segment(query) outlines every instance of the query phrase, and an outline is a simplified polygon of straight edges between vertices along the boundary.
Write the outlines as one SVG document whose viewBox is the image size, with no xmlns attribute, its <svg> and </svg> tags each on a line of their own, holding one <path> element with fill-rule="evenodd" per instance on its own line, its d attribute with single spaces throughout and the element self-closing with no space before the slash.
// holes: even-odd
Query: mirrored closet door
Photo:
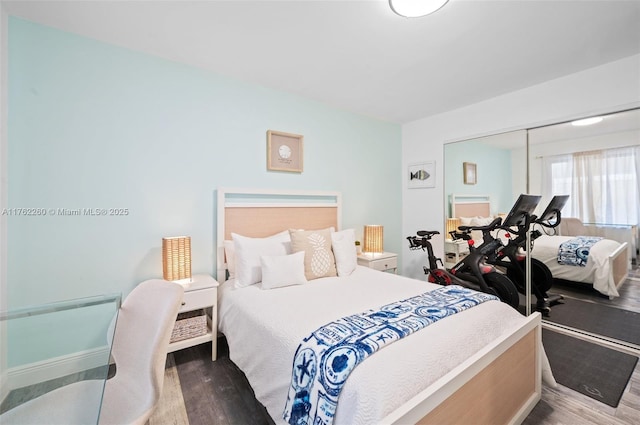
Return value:
<svg viewBox="0 0 640 425">
<path fill-rule="evenodd" d="M 444 148 L 444 183 L 446 231 L 444 252 L 446 260 L 445 266 L 449 269 L 470 253 L 467 240 L 460 239 L 460 235 L 453 236 L 451 232 L 456 230 L 460 225 L 482 226 L 490 224 L 496 217 L 506 218 L 520 195 L 528 193 L 527 186 L 527 132 L 522 130 L 446 144 Z M 511 270 L 518 276 L 510 276 L 517 281 L 526 288 L 526 272 Z M 474 230 L 471 235 L 475 247 L 483 243 L 482 233 Z M 502 229 L 490 233 L 507 244 L 507 232 Z M 519 303 L 523 313 L 528 314 L 527 304 L 531 306 L 523 292 Z"/>
<path fill-rule="evenodd" d="M 638 224 L 640 220 L 640 110 L 634 109 L 571 122 L 561 123 L 529 130 L 529 178 L 531 192 L 540 193 L 545 201 L 560 193 L 570 195 L 567 205 L 563 208 L 561 225 L 553 232 L 535 242 L 533 255 L 542 258 L 549 266 L 555 278 L 553 291 L 562 294 L 566 300 L 546 320 L 549 324 L 573 329 L 640 349 L 640 275 L 638 271 Z M 569 241 L 579 241 L 584 258 L 560 265 L 556 253 L 560 244 Z"/>
<path fill-rule="evenodd" d="M 446 144 L 444 148 L 444 201 L 447 233 L 460 224 L 482 225 L 488 221 L 488 217 L 505 216 L 521 194 L 541 195 L 535 214 L 540 215 L 554 195 L 569 195 L 569 199 L 563 208 L 561 225 L 554 229 L 535 227 L 544 235 L 532 242 L 532 258 L 548 266 L 553 276 L 553 284 L 548 293 L 556 298 L 563 297 L 542 320 L 549 326 L 558 326 L 607 339 L 640 350 L 640 327 L 632 329 L 620 323 L 629 312 L 640 314 L 640 275 L 638 267 L 640 197 L 638 193 L 640 162 L 640 109 L 603 115 L 588 125 L 583 122 L 567 122 Z M 580 236 L 606 239 L 595 249 L 604 253 L 583 265 L 558 267 L 559 235 L 570 239 Z M 464 244 L 447 236 L 445 243 L 446 266 L 450 267 L 460 260 L 468 251 Z M 605 325 L 610 320 L 618 325 Z"/>
</svg>

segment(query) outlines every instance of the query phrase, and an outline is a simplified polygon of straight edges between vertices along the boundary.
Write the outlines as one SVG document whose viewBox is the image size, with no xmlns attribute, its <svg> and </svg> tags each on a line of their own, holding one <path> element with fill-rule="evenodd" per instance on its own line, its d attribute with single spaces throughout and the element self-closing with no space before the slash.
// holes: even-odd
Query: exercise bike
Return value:
<svg viewBox="0 0 640 425">
<path fill-rule="evenodd" d="M 501 223 L 501 219 L 497 218 L 490 224 L 486 226 L 470 227 L 466 230 L 462 230 L 460 236 L 470 242 L 470 253 L 449 271 L 445 270 L 442 260 L 435 256 L 431 242 L 433 236 L 440 233 L 436 231 L 418 231 L 416 236 L 407 237 L 410 250 L 422 249 L 427 251 L 429 265 L 423 267 L 424 271 L 428 276 L 428 281 L 434 283 L 442 285 L 450 285 L 455 284 L 479 291 L 495 295 L 502 301 L 517 309 L 519 305 L 519 298 L 517 289 L 514 283 L 505 275 L 496 271 L 495 267 L 484 263 L 484 260 L 488 254 L 502 246 L 501 241 L 496 240 L 484 243 L 478 248 L 474 248 L 470 234 L 470 230 L 479 230 L 488 233 Z M 444 267 L 439 267 L 438 263 Z"/>
<path fill-rule="evenodd" d="M 520 293 L 526 294 L 526 254 L 522 251 L 526 247 L 528 230 L 535 224 L 550 228 L 556 228 L 561 222 L 561 210 L 568 199 L 568 195 L 554 196 L 539 218 L 532 214 L 537 203 L 522 207 L 518 220 L 503 223 L 502 229 L 507 231 L 508 244 L 486 258 L 487 263 L 504 268 L 507 275 L 516 286 Z M 540 312 L 545 316 L 550 316 L 551 306 L 562 302 L 562 295 L 548 293 L 553 283 L 552 273 L 544 263 L 531 257 L 531 292 L 536 298 L 536 311 Z M 530 237 L 531 243 L 530 251 L 533 247 L 533 243 L 542 233 L 538 230 L 533 230 Z"/>
</svg>

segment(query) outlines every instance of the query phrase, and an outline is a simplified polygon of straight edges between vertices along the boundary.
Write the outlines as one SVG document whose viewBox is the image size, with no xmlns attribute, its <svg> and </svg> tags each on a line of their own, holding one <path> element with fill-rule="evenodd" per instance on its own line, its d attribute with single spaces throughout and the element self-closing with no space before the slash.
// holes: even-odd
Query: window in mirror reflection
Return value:
<svg viewBox="0 0 640 425">
<path fill-rule="evenodd" d="M 634 110 L 603 116 L 592 125 L 576 127 L 569 122 L 530 130 L 529 137 L 532 162 L 531 171 L 532 192 L 541 193 L 546 200 L 557 194 L 570 194 L 570 200 L 563 210 L 563 217 L 575 217 L 586 223 L 598 223 L 636 225 L 640 220 L 640 110 Z"/>
</svg>

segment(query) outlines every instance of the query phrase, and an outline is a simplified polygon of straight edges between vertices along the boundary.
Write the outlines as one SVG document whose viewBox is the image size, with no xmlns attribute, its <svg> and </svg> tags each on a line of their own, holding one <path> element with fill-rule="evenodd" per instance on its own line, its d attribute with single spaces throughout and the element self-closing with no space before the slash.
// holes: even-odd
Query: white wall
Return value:
<svg viewBox="0 0 640 425">
<path fill-rule="evenodd" d="M 8 220 L 8 304 L 11 308 L 115 292 L 125 295 L 139 282 L 162 275 L 160 240 L 165 236 L 186 234 L 192 237 L 193 273 L 213 273 L 216 269 L 215 242 L 215 192 L 218 187 L 294 190 L 335 190 L 343 193 L 343 226 L 360 232 L 364 223 L 382 223 L 385 228 L 385 248 L 396 253 L 401 245 L 401 198 L 400 187 L 401 126 L 337 109 L 321 103 L 67 33 L 10 16 L 9 21 L 8 101 L 9 105 L 9 207 L 43 208 L 48 214 L 35 217 L 11 216 Z M 266 169 L 266 134 L 268 129 L 304 134 L 304 173 L 271 172 Z M 58 210 L 87 208 L 127 208 L 127 215 L 64 216 Z"/>
<path fill-rule="evenodd" d="M 436 188 L 421 191 L 409 190 L 403 185 L 403 232 L 406 237 L 418 229 L 427 227 L 444 232 L 443 162 L 443 145 L 448 142 L 483 136 L 508 131 L 534 127 L 596 114 L 611 112 L 640 106 L 640 54 L 514 92 L 479 103 L 405 124 L 402 129 L 402 165 L 403 171 L 412 160 L 436 160 Z M 422 267 L 426 262 L 426 256 L 420 251 L 409 251 L 406 244 L 402 251 L 403 261 L 401 271 L 403 275 L 419 278 L 423 277 Z M 442 238 L 434 240 L 437 254 L 443 255 Z"/>
</svg>

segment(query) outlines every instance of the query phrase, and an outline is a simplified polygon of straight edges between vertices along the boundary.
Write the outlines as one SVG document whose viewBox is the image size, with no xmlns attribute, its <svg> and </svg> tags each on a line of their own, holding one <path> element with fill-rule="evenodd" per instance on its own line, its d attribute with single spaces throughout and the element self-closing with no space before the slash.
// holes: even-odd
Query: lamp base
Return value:
<svg viewBox="0 0 640 425">
<path fill-rule="evenodd" d="M 190 276 L 189 278 L 186 278 L 175 280 L 170 281 L 176 283 L 181 284 L 188 284 L 193 282 L 192 278 Z"/>
</svg>

